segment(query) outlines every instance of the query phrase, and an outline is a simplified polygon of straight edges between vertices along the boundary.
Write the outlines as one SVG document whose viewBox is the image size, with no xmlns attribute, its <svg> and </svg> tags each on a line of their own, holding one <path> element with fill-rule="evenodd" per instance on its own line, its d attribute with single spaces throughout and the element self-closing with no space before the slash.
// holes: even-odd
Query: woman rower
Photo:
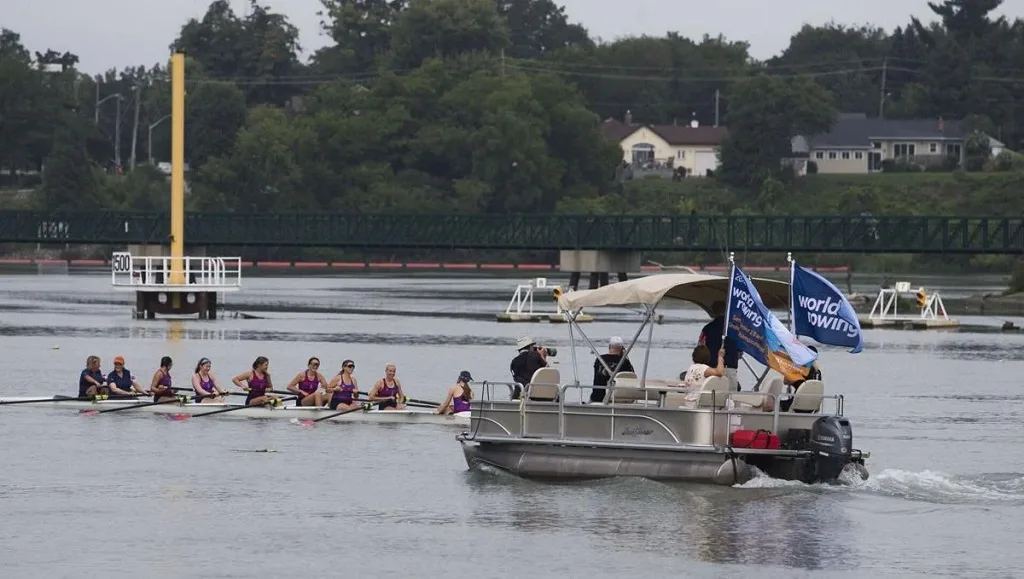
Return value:
<svg viewBox="0 0 1024 579">
<path fill-rule="evenodd" d="M 104 377 L 100 369 L 101 359 L 97 356 L 93 355 L 87 357 L 86 365 L 85 369 L 81 371 L 80 377 L 78 397 L 84 399 L 93 398 L 101 394 L 108 394 L 109 390 Z"/>
<path fill-rule="evenodd" d="M 159 402 L 176 398 L 172 385 L 170 370 L 172 366 L 172 359 L 167 356 L 161 357 L 160 368 L 155 372 L 151 382 L 150 390 L 153 394 L 153 402 Z"/>
<path fill-rule="evenodd" d="M 269 361 L 265 356 L 258 356 L 252 364 L 252 369 L 236 376 L 231 380 L 236 386 L 247 392 L 246 405 L 253 406 L 270 404 L 280 406 L 280 398 L 267 393 L 272 389 L 271 378 L 268 371 Z"/>
<path fill-rule="evenodd" d="M 325 391 L 330 395 L 329 402 L 329 406 L 331 410 L 344 409 L 352 409 L 359 406 L 357 399 L 359 393 L 357 380 L 353 375 L 355 365 L 353 360 L 345 360 L 342 365 L 342 369 L 328 384 Z"/>
<path fill-rule="evenodd" d="M 110 389 L 112 394 L 123 396 L 145 395 L 149 393 L 142 389 L 130 371 L 125 366 L 125 358 L 119 355 L 114 358 L 114 370 L 107 375 L 106 381 Z"/>
<path fill-rule="evenodd" d="M 372 402 L 378 402 L 378 410 L 384 410 L 389 409 L 400 410 L 404 409 L 404 402 L 405 396 L 400 382 L 396 377 L 397 367 L 392 363 L 387 363 L 385 371 L 385 376 L 376 382 L 369 393 L 367 398 Z"/>
<path fill-rule="evenodd" d="M 317 357 L 311 357 L 307 363 L 307 369 L 298 373 L 289 383 L 286 388 L 290 392 L 296 394 L 298 406 L 323 406 L 325 401 L 320 390 L 320 385 L 328 383 L 326 379 L 319 371 L 320 361 Z"/>
<path fill-rule="evenodd" d="M 455 414 L 463 412 L 469 412 L 471 407 L 472 391 L 469 383 L 473 380 L 469 371 L 464 370 L 458 375 L 457 383 L 448 390 L 447 396 L 443 403 L 439 406 L 436 412 L 438 414 Z"/>
<path fill-rule="evenodd" d="M 212 364 L 208 358 L 203 357 L 198 362 L 191 381 L 195 394 L 195 401 L 198 403 L 224 403 L 223 397 L 226 393 L 218 387 L 216 377 L 210 372 Z"/>
</svg>

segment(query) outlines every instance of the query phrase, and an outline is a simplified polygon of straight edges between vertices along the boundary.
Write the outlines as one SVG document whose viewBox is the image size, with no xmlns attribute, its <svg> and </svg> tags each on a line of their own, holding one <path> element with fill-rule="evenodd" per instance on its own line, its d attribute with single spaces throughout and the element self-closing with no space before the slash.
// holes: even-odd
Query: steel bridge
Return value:
<svg viewBox="0 0 1024 579">
<path fill-rule="evenodd" d="M 326 247 L 354 249 L 598 250 L 716 252 L 727 250 L 747 252 L 1024 254 L 1024 217 L 1004 217 L 736 216 L 640 216 L 417 214 L 287 214 L 189 213 L 185 221 L 186 244 L 196 246 L 267 247 Z M 129 245 L 134 244 L 167 244 L 170 226 L 169 213 L 104 211 L 77 212 L 0 211 L 0 243 Z"/>
</svg>

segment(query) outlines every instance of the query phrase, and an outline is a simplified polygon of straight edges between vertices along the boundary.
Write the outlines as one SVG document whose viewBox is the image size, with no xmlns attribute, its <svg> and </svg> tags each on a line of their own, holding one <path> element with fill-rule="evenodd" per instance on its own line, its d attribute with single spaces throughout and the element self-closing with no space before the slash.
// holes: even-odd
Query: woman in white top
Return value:
<svg viewBox="0 0 1024 579">
<path fill-rule="evenodd" d="M 688 369 L 680 374 L 680 379 L 685 387 L 692 390 L 686 396 L 686 401 L 695 403 L 699 398 L 701 387 L 707 378 L 724 376 L 724 362 L 725 348 L 720 348 L 716 367 L 710 367 L 711 357 L 709 349 L 704 345 L 699 345 L 692 351 L 692 364 Z"/>
</svg>

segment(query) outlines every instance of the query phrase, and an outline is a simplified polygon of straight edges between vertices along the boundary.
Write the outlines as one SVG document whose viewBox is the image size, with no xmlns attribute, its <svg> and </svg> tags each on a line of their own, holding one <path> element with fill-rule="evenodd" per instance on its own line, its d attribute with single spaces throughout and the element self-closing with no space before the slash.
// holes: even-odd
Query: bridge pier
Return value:
<svg viewBox="0 0 1024 579">
<path fill-rule="evenodd" d="M 642 260 L 642 253 L 637 251 L 581 250 L 560 250 L 560 267 L 563 272 L 570 272 L 569 288 L 577 291 L 582 272 L 589 273 L 589 289 L 596 289 L 609 284 L 609 273 L 616 273 L 619 281 L 626 281 L 628 277 L 628 272 L 640 271 Z"/>
</svg>

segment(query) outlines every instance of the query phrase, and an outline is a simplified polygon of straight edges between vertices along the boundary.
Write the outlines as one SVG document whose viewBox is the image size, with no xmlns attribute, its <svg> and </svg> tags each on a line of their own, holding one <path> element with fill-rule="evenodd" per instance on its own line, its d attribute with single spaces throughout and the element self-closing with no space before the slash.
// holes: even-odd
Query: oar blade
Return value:
<svg viewBox="0 0 1024 579">
<path fill-rule="evenodd" d="M 185 421 L 190 419 L 193 415 L 186 413 L 170 413 L 165 415 L 166 419 L 174 421 Z"/>
<path fill-rule="evenodd" d="M 304 419 L 292 418 L 289 422 L 304 428 L 315 428 L 316 424 L 315 420 L 311 419 Z"/>
<path fill-rule="evenodd" d="M 79 413 L 80 416 L 95 416 L 100 412 L 97 410 L 92 409 L 90 410 L 80 410 Z"/>
</svg>

